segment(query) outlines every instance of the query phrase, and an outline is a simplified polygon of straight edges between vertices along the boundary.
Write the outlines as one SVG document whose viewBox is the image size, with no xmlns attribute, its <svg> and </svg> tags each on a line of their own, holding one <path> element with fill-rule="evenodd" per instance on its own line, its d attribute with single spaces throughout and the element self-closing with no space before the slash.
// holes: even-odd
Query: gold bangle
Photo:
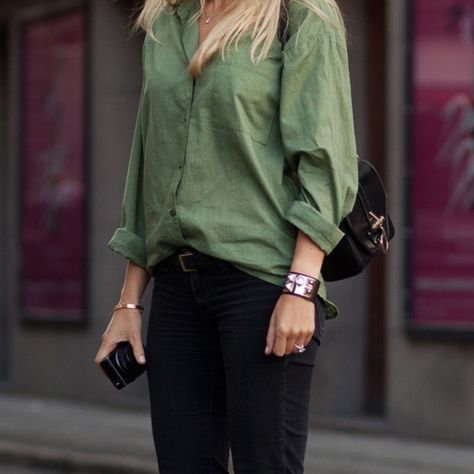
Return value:
<svg viewBox="0 0 474 474">
<path fill-rule="evenodd" d="M 114 306 L 114 312 L 115 310 L 126 309 L 137 309 L 141 312 L 143 312 L 144 308 L 143 306 L 136 304 L 125 303 L 121 303 Z"/>
</svg>

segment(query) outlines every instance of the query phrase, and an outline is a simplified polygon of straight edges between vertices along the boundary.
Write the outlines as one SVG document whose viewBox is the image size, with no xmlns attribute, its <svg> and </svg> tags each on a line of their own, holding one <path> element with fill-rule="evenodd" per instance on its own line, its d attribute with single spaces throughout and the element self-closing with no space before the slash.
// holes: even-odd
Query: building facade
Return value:
<svg viewBox="0 0 474 474">
<path fill-rule="evenodd" d="M 114 391 L 93 363 L 95 352 L 120 290 L 126 261 L 107 249 L 106 243 L 119 223 L 123 185 L 140 90 L 142 36 L 128 37 L 134 3 L 130 1 L 32 0 L 6 0 L 0 4 L 0 169 L 0 301 L 0 389 L 5 392 L 64 398 L 126 406 L 147 407 L 146 383 L 142 379 L 121 392 Z M 375 163 L 388 187 L 390 211 L 397 233 L 388 255 L 374 262 L 364 275 L 327 286 L 340 311 L 339 317 L 327 324 L 314 376 L 311 422 L 315 425 L 325 417 L 383 419 L 392 431 L 403 434 L 464 442 L 474 442 L 474 386 L 473 305 L 469 314 L 469 266 L 458 271 L 463 289 L 439 302 L 446 310 L 434 323 L 422 315 L 430 296 L 423 293 L 426 262 L 417 260 L 423 240 L 413 235 L 422 216 L 412 204 L 415 164 L 421 159 L 410 145 L 418 139 L 413 130 L 423 126 L 423 116 L 415 117 L 414 70 L 423 70 L 414 61 L 417 37 L 413 33 L 419 19 L 421 46 L 436 18 L 423 9 L 423 2 L 391 0 L 340 0 L 348 29 L 353 101 L 359 154 Z M 455 24 L 447 29 L 452 36 L 460 27 L 468 52 L 472 16 L 463 0 L 437 0 L 440 14 L 448 10 Z M 39 214 L 50 233 L 56 235 L 49 239 L 37 233 Z M 469 250 L 469 232 L 463 234 L 464 249 Z M 453 301 L 464 301 L 464 306 L 451 306 Z M 143 299 L 148 307 L 150 288 Z M 473 216 L 466 209 L 461 218 Z"/>
</svg>

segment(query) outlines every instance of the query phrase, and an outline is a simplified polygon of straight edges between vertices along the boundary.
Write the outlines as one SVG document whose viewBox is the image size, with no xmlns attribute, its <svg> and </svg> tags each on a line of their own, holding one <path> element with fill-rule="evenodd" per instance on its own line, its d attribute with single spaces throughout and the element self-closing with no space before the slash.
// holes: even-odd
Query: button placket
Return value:
<svg viewBox="0 0 474 474">
<path fill-rule="evenodd" d="M 168 212 L 170 217 L 173 218 L 179 229 L 183 238 L 186 238 L 180 226 L 179 220 L 177 217 L 177 208 L 176 210 L 178 195 L 178 191 L 180 187 L 183 176 L 183 171 L 187 156 L 188 139 L 190 130 L 190 117 L 195 93 L 196 81 L 193 79 L 190 89 L 190 93 L 188 97 L 188 105 L 186 115 L 183 117 L 184 133 L 182 145 L 182 159 L 177 165 L 177 170 L 173 196 L 174 207 L 170 208 Z"/>
</svg>

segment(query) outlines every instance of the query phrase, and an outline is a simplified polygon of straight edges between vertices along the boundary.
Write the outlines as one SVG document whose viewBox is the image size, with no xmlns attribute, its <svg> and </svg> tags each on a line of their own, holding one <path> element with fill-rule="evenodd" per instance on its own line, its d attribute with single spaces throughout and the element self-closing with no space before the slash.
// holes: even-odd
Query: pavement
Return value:
<svg viewBox="0 0 474 474">
<path fill-rule="evenodd" d="M 152 443 L 148 412 L 121 409 L 55 400 L 45 400 L 0 394 L 0 474 L 49 474 L 64 473 L 87 474 L 105 473 L 126 474 L 158 474 Z M 382 426 L 364 430 L 365 423 L 350 425 L 341 423 L 310 431 L 308 442 L 305 472 L 309 474 L 474 474 L 474 447 L 463 446 L 395 437 Z"/>
</svg>

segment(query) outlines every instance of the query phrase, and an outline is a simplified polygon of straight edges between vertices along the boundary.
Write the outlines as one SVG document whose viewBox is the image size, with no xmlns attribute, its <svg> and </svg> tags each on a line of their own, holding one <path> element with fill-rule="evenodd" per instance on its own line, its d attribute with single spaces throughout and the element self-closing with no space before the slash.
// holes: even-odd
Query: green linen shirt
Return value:
<svg viewBox="0 0 474 474">
<path fill-rule="evenodd" d="M 343 33 L 303 5 L 294 2 L 290 3 L 289 38 L 283 49 L 276 37 L 266 60 L 254 65 L 250 59 L 251 33 L 246 34 L 224 57 L 216 55 L 198 79 L 192 80 L 187 71 L 189 61 L 198 47 L 198 23 L 189 21 L 198 8 L 198 1 L 184 0 L 175 10 L 160 14 L 152 27 L 159 43 L 147 35 L 143 48 L 143 82 L 125 186 L 120 226 L 107 244 L 110 248 L 152 273 L 153 267 L 180 247 L 191 246 L 204 253 L 226 260 L 251 275 L 277 285 L 283 285 L 292 260 L 298 228 L 304 232 L 328 255 L 343 235 L 338 225 L 353 207 L 357 188 L 357 164 L 347 51 Z M 325 300 L 328 318 L 336 317 L 338 309 L 327 297 L 323 280 L 318 294 Z M 323 0 L 311 0 L 324 9 Z"/>
</svg>

